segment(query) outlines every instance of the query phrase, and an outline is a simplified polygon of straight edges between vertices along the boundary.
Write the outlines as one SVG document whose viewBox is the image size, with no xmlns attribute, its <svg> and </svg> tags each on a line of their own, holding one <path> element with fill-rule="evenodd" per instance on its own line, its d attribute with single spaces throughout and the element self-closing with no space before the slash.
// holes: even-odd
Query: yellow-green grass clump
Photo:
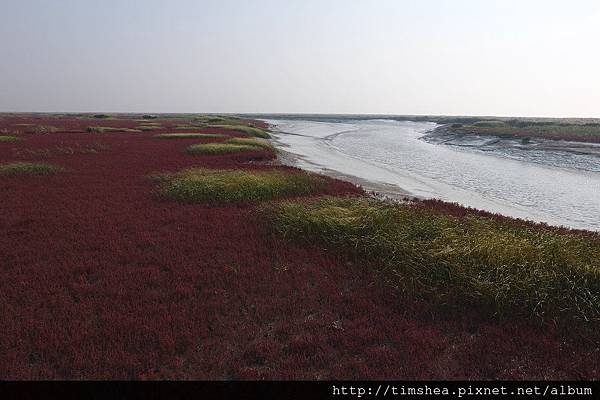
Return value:
<svg viewBox="0 0 600 400">
<path fill-rule="evenodd" d="M 165 133 L 163 134 L 159 134 L 154 136 L 155 138 L 162 139 L 202 139 L 219 138 L 223 138 L 228 136 L 221 134 L 192 133 Z"/>
<path fill-rule="evenodd" d="M 194 155 L 221 155 L 254 151 L 260 150 L 261 148 L 251 145 L 238 144 L 220 143 L 207 143 L 205 144 L 198 144 L 190 146 L 186 149 L 188 153 Z"/>
<path fill-rule="evenodd" d="M 293 240 L 300 238 L 323 241 L 333 249 L 341 248 L 375 261 L 388 281 L 409 293 L 425 295 L 438 304 L 458 306 L 459 310 L 476 305 L 499 316 L 536 316 L 543 320 L 568 321 L 600 321 L 600 240 L 571 233 L 564 233 L 476 216 L 457 218 L 412 205 L 388 205 L 371 199 L 326 197 L 317 201 L 301 202 L 289 201 L 264 209 L 279 235 Z"/>
<path fill-rule="evenodd" d="M 15 163 L 0 164 L 0 175 L 7 176 L 34 175 L 53 175 L 64 171 L 63 167 L 59 167 L 54 165 L 42 163 L 14 162 Z"/>
<path fill-rule="evenodd" d="M 160 125 L 140 125 L 135 128 L 138 129 L 142 131 L 150 131 L 164 128 Z"/>
<path fill-rule="evenodd" d="M 222 170 L 199 169 L 189 169 L 178 173 L 161 176 L 162 183 L 161 192 L 167 197 L 180 202 L 196 203 L 225 204 L 232 203 L 254 203 L 289 196 L 310 194 L 322 188 L 326 182 L 321 177 L 301 172 L 294 173 L 274 170 L 268 171 Z"/>
<path fill-rule="evenodd" d="M 0 143 L 7 143 L 16 142 L 20 140 L 20 138 L 15 136 L 4 135 L 0 135 Z"/>
<path fill-rule="evenodd" d="M 209 125 L 210 128 L 217 128 L 227 130 L 244 133 L 250 136 L 252 136 L 266 139 L 270 138 L 269 133 L 265 130 L 259 128 L 243 125 L 233 125 L 219 124 L 217 125 Z"/>
<path fill-rule="evenodd" d="M 247 145 L 259 147 L 270 150 L 274 150 L 273 146 L 268 142 L 264 140 L 257 139 L 251 138 L 233 138 L 226 141 L 225 142 L 225 143 L 238 145 Z"/>
<path fill-rule="evenodd" d="M 205 125 L 192 125 L 186 124 L 184 125 L 177 125 L 172 129 L 179 130 L 199 130 L 205 127 L 203 126 Z"/>
<path fill-rule="evenodd" d="M 240 120 L 236 117 L 231 116 L 205 115 L 203 116 L 199 116 L 194 118 L 194 120 L 202 123 L 215 124 L 238 124 Z"/>
<path fill-rule="evenodd" d="M 87 133 L 105 133 L 109 132 L 130 133 L 138 133 L 142 131 L 138 129 L 126 128 L 113 127 L 99 126 L 91 126 L 86 128 Z"/>
</svg>

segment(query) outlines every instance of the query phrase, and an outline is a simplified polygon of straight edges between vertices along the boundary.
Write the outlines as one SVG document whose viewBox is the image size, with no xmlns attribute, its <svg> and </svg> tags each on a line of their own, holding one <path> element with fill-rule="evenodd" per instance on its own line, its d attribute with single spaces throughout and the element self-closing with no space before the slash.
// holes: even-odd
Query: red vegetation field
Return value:
<svg viewBox="0 0 600 400">
<path fill-rule="evenodd" d="M 467 312 L 459 315 L 433 312 L 414 299 L 402 297 L 380 282 L 368 267 L 347 256 L 328 253 L 317 246 L 284 242 L 269 234 L 270 230 L 252 206 L 215 207 L 175 203 L 159 198 L 148 175 L 191 167 L 226 168 L 285 168 L 264 163 L 274 154 L 263 150 L 224 156 L 197 157 L 184 153 L 190 144 L 223 139 L 156 140 L 152 135 L 169 131 L 174 122 L 160 121 L 166 128 L 140 133 L 85 133 L 85 127 L 95 125 L 136 128 L 136 121 L 63 118 L 3 117 L 0 121 L 0 129 L 18 133 L 25 140 L 0 144 L 0 162 L 37 161 L 63 166 L 67 172 L 51 176 L 0 176 L 0 379 L 405 379 L 502 379 L 597 378 L 600 374 L 599 346 L 577 335 L 567 339 L 552 330 L 527 321 L 497 321 Z M 331 180 L 326 194 L 360 193 L 352 184 Z M 19 123 L 59 127 L 58 132 L 45 134 L 27 133 Z M 239 133 L 204 129 L 209 132 L 243 136 Z"/>
</svg>

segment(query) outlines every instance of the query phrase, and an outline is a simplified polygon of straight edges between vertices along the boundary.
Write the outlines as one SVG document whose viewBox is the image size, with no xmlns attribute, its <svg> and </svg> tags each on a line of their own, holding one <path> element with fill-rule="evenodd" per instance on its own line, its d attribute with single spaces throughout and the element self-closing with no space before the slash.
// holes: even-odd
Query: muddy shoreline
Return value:
<svg viewBox="0 0 600 400">
<path fill-rule="evenodd" d="M 313 165 L 319 169 L 318 173 L 330 177 L 352 183 L 360 187 L 371 196 L 384 201 L 395 202 L 403 202 L 423 199 L 423 197 L 417 196 L 402 188 L 395 185 L 372 181 L 347 174 L 328 168 L 323 168 L 311 163 L 303 157 L 285 150 L 286 145 L 280 142 L 274 135 L 270 140 L 274 143 L 277 151 L 277 157 L 276 164 L 295 167 L 303 169 L 299 165 L 299 161 Z M 271 127 L 274 133 L 285 133 L 277 130 Z"/>
<path fill-rule="evenodd" d="M 498 135 L 457 132 L 453 130 L 447 125 L 440 125 L 423 136 L 423 139 L 431 143 L 442 144 L 446 144 L 469 147 L 495 146 L 500 147 L 516 146 L 523 150 L 533 150 L 560 151 L 577 154 L 586 155 L 600 156 L 600 145 L 593 142 L 559 140 L 551 138 L 529 137 L 525 137 L 509 135 Z"/>
</svg>

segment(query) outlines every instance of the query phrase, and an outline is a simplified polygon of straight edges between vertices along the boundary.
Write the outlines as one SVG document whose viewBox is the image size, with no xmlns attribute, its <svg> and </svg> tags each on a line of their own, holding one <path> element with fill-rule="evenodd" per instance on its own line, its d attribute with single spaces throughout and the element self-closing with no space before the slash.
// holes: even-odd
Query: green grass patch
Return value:
<svg viewBox="0 0 600 400">
<path fill-rule="evenodd" d="M 326 182 L 321 177 L 306 173 L 293 173 L 282 171 L 253 171 L 231 170 L 189 169 L 178 173 L 164 175 L 160 177 L 162 181 L 161 191 L 166 197 L 178 201 L 192 203 L 207 203 L 216 204 L 239 203 L 254 203 L 294 195 L 306 195 L 321 189 Z"/>
<path fill-rule="evenodd" d="M 488 310 L 499 316 L 535 316 L 545 320 L 566 321 L 600 321 L 600 241 L 574 234 L 560 233 L 479 217 L 455 218 L 411 205 L 388 205 L 374 200 L 362 198 L 329 198 L 307 202 L 286 202 L 264 209 L 278 234 L 285 238 L 323 241 L 333 249 L 343 249 L 375 261 L 385 279 L 409 293 L 425 295 L 437 304 L 452 305 L 460 309 L 473 306 Z"/>
<path fill-rule="evenodd" d="M 18 162 L 13 162 L 15 163 L 0 164 L 0 175 L 8 176 L 31 175 L 51 175 L 59 173 L 64 171 L 64 169 L 60 167 L 48 164 L 40 163 Z"/>
<path fill-rule="evenodd" d="M 473 126 L 481 127 L 494 128 L 500 128 L 508 126 L 503 122 L 501 121 L 486 120 L 484 121 L 479 121 L 474 123 Z"/>
<path fill-rule="evenodd" d="M 172 129 L 179 130 L 198 130 L 204 128 L 204 125 L 177 125 Z"/>
<path fill-rule="evenodd" d="M 259 147 L 270 150 L 274 150 L 274 148 L 269 142 L 262 140 L 251 138 L 232 138 L 224 142 L 228 144 L 242 145 L 246 145 Z"/>
<path fill-rule="evenodd" d="M 87 133 L 108 133 L 112 132 L 127 133 L 137 133 L 142 132 L 138 129 L 126 128 L 113 127 L 99 126 L 91 126 L 86 128 Z"/>
<path fill-rule="evenodd" d="M 156 122 L 144 120 L 137 120 L 135 121 L 140 122 L 140 125 L 149 126 L 159 126 L 163 125 L 159 122 Z"/>
<path fill-rule="evenodd" d="M 221 155 L 228 154 L 245 152 L 250 151 L 256 151 L 260 149 L 259 147 L 251 145 L 238 144 L 220 143 L 209 143 L 205 144 L 198 144 L 190 146 L 186 149 L 188 153 L 194 155 Z"/>
<path fill-rule="evenodd" d="M 218 124 L 216 125 L 209 125 L 210 128 L 216 128 L 233 131 L 237 132 L 241 132 L 251 136 L 267 139 L 271 137 L 267 131 L 260 128 L 253 127 L 242 125 L 228 125 Z"/>
<path fill-rule="evenodd" d="M 10 136 L 0 135 L 0 143 L 7 143 L 16 142 L 22 140 L 18 137 L 14 136 Z"/>
<path fill-rule="evenodd" d="M 164 128 L 160 125 L 141 125 L 136 127 L 136 129 L 138 129 L 142 131 L 150 131 Z"/>
<path fill-rule="evenodd" d="M 223 138 L 228 136 L 221 134 L 216 134 L 194 133 L 166 133 L 164 134 L 159 134 L 154 136 L 155 138 L 168 140 L 171 139 L 202 139 L 219 138 Z"/>
<path fill-rule="evenodd" d="M 203 116 L 199 116 L 194 118 L 194 120 L 202 123 L 211 124 L 219 124 L 236 125 L 240 122 L 239 118 L 235 117 L 228 116 L 208 115 Z"/>
</svg>

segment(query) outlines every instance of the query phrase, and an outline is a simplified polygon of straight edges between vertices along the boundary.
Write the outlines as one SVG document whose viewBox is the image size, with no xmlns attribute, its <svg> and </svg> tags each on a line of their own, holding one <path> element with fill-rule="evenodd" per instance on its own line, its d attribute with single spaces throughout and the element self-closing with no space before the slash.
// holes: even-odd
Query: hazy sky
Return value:
<svg viewBox="0 0 600 400">
<path fill-rule="evenodd" d="M 342 0 L 212 1 L 42 0 L 0 0 L 0 111 L 250 112 L 374 113 L 600 117 L 600 1 L 586 1 L 386 0 L 358 1 Z"/>
</svg>

